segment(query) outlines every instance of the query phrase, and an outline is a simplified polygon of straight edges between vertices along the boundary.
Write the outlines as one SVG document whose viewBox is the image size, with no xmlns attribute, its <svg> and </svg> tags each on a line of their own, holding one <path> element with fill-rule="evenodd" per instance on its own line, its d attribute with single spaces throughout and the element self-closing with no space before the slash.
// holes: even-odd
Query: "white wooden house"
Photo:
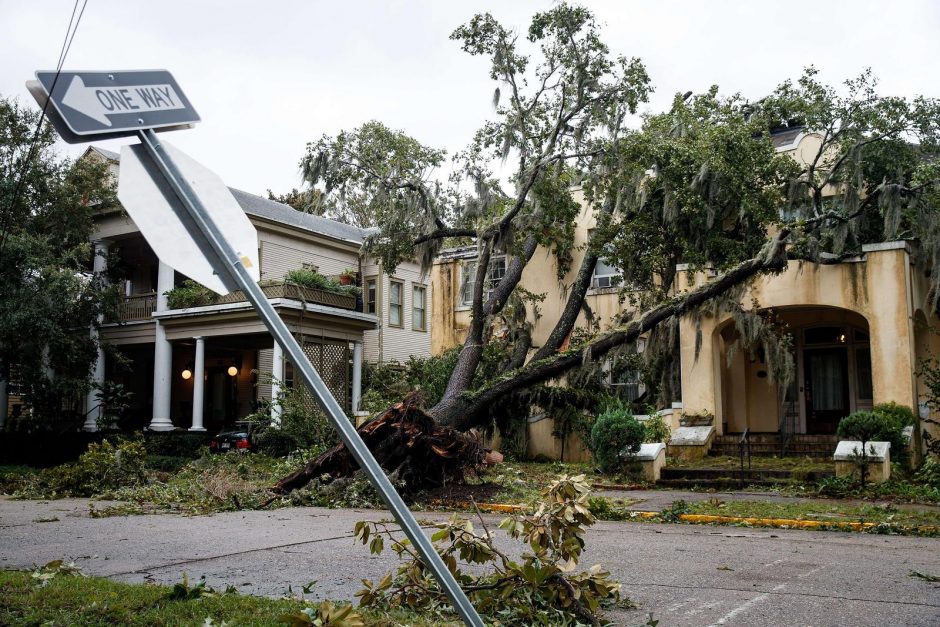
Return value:
<svg viewBox="0 0 940 627">
<path fill-rule="evenodd" d="M 120 382 L 133 394 L 131 414 L 148 418 L 140 426 L 156 430 L 217 428 L 253 412 L 261 399 L 270 399 L 280 385 L 293 385 L 293 370 L 245 298 L 238 291 L 218 299 L 214 304 L 180 309 L 169 308 L 166 293 L 187 278 L 157 257 L 129 216 L 120 207 L 96 216 L 94 238 L 97 271 L 104 270 L 104 255 L 117 260 L 123 278 L 124 300 L 119 320 L 105 321 L 100 331 L 103 348 L 93 369 L 93 379 Z M 288 206 L 232 188 L 233 195 L 257 230 L 261 279 L 264 290 L 342 406 L 352 415 L 358 410 L 363 359 L 375 362 L 406 361 L 410 355 L 430 355 L 430 286 L 416 264 L 405 264 L 389 277 L 378 264 L 360 253 L 366 232 L 357 227 L 297 211 Z M 362 298 L 320 290 L 303 289 L 282 283 L 287 271 L 310 267 L 327 277 L 353 270 L 363 290 Z M 83 157 L 107 160 L 116 179 L 120 155 L 92 146 Z M 89 412 L 84 428 L 95 430 L 97 412 Z M 97 403 L 89 397 L 88 410 Z"/>
</svg>

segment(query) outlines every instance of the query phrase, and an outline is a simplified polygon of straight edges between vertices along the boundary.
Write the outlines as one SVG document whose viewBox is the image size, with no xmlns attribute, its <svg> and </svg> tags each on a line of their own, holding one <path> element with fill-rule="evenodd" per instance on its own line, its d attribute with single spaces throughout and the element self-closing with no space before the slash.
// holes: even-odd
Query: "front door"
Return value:
<svg viewBox="0 0 940 627">
<path fill-rule="evenodd" d="M 848 353 L 845 347 L 809 349 L 804 351 L 804 361 L 806 419 L 807 434 L 835 434 L 839 421 L 850 413 L 849 396 Z"/>
</svg>

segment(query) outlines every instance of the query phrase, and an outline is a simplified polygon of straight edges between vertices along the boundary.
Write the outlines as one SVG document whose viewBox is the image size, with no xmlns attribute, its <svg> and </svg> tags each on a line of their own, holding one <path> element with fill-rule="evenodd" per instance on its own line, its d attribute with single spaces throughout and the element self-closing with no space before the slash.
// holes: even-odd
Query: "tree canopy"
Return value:
<svg viewBox="0 0 940 627">
<path fill-rule="evenodd" d="M 89 272 L 92 261 L 91 235 L 93 211 L 116 202 L 105 164 L 87 158 L 75 162 L 59 157 L 54 150 L 56 134 L 45 121 L 38 127 L 40 112 L 19 106 L 18 102 L 0 97 L 0 293 L 0 376 L 9 381 L 11 376 L 22 389 L 36 425 L 50 427 L 64 418 L 76 418 L 83 395 L 88 390 L 89 369 L 98 347 L 87 331 L 114 302 L 114 290 Z M 62 413 L 63 404 L 75 411 Z"/>
<path fill-rule="evenodd" d="M 624 351 L 642 335 L 650 334 L 665 355 L 675 348 L 674 326 L 680 316 L 732 310 L 745 341 L 762 345 L 786 361 L 787 348 L 758 310 L 740 302 L 745 284 L 762 273 L 784 270 L 789 258 L 831 264 L 868 241 L 900 237 L 919 240 L 922 268 L 940 255 L 938 231 L 938 101 L 878 96 L 876 80 L 867 71 L 838 89 L 820 82 L 814 67 L 755 103 L 739 95 L 721 96 L 716 86 L 705 93 L 677 95 L 669 111 L 643 115 L 638 129 L 626 124 L 653 88 L 641 61 L 611 54 L 591 13 L 582 7 L 562 3 L 535 15 L 526 34 L 514 33 L 489 14 L 477 15 L 450 35 L 469 54 L 489 58 L 495 116 L 481 126 L 465 150 L 453 155 L 451 178 L 442 182 L 429 175 L 444 162 L 444 154 L 377 122 L 309 144 L 301 165 L 307 181 L 352 211 L 367 213 L 378 232 L 367 240 L 366 250 L 384 260 L 389 273 L 404 259 L 419 259 L 427 266 L 445 243 L 464 242 L 477 247 L 470 325 L 444 396 L 429 412 L 440 421 L 463 428 L 485 421 L 497 402 L 574 371 L 612 352 Z M 572 337 L 599 257 L 623 270 L 625 286 L 644 288 L 643 296 L 606 325 Z M 566 303 L 546 342 L 532 347 L 533 296 L 520 287 L 522 272 L 540 247 L 551 252 Z M 505 374 L 480 386 L 473 381 L 493 330 L 509 327 Z M 813 133 L 818 139 L 816 152 L 799 161 L 777 151 L 774 139 L 786 131 Z M 597 224 L 582 255 L 574 255 L 573 234 L 580 207 L 574 195 L 580 187 Z M 676 293 L 676 264 L 715 267 L 717 276 L 689 293 Z M 485 270 L 496 255 L 506 256 L 506 273 L 489 287 Z M 496 161 L 511 164 L 510 189 L 504 189 L 491 167 Z M 773 374 L 786 376 L 786 363 Z"/>
</svg>

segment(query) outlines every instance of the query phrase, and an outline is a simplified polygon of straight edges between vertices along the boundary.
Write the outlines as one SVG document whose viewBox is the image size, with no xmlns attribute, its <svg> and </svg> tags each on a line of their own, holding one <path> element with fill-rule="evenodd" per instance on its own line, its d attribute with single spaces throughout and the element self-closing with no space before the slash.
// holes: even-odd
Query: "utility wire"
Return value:
<svg viewBox="0 0 940 627">
<path fill-rule="evenodd" d="M 9 219 L 14 210 L 22 188 L 26 173 L 33 159 L 35 149 L 50 100 L 59 78 L 61 71 L 70 49 L 87 4 L 88 0 L 84 0 L 80 11 L 78 10 L 79 0 L 75 0 L 67 31 L 61 47 L 55 75 L 49 93 L 38 120 L 32 136 L 27 154 L 17 178 L 12 199 L 3 215 L 0 227 L 0 254 L 1 256 L 7 236 L 7 228 Z M 76 11 L 78 15 L 76 20 Z"/>
</svg>

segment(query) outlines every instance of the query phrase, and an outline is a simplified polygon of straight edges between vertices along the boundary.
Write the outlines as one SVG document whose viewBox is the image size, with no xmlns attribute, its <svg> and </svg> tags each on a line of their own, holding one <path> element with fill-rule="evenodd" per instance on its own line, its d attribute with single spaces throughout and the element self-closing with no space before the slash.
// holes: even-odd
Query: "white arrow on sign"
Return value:
<svg viewBox="0 0 940 627">
<path fill-rule="evenodd" d="M 87 87 L 81 77 L 74 75 L 61 102 L 66 105 L 106 126 L 113 125 L 107 115 L 122 113 L 133 113 L 137 111 L 162 111 L 186 108 L 181 99 L 172 86 L 168 84 L 144 85 L 125 87 Z"/>
<path fill-rule="evenodd" d="M 122 146 L 120 163 L 118 195 L 120 201 L 160 260 L 192 279 L 222 295 L 239 288 L 231 278 L 225 262 L 218 259 L 181 202 L 147 154 L 143 145 Z M 167 142 L 162 140 L 162 145 L 201 201 L 254 280 L 259 281 L 258 242 L 256 230 L 221 178 Z"/>
</svg>

